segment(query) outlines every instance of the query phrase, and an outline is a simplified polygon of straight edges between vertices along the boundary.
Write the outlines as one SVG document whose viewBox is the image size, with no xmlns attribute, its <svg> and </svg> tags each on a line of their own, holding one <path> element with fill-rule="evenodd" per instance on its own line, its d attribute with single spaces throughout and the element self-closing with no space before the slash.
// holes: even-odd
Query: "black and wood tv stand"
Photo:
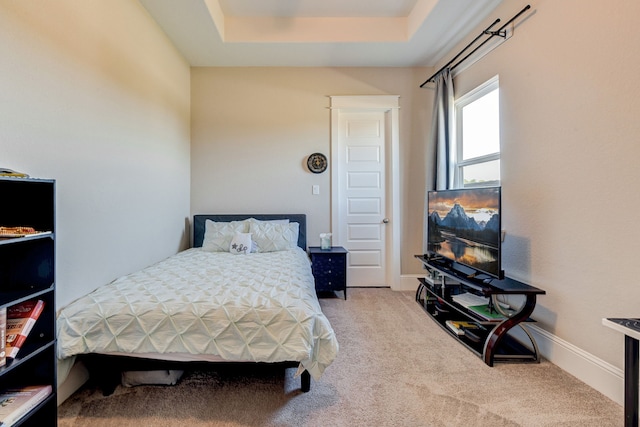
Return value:
<svg viewBox="0 0 640 427">
<path fill-rule="evenodd" d="M 536 342 L 522 322 L 533 322 L 530 316 L 535 307 L 537 295 L 544 295 L 545 291 L 509 278 L 484 280 L 482 275 L 475 275 L 464 266 L 441 258 L 431 258 L 425 255 L 415 255 L 424 265 L 429 273 L 427 277 L 418 279 L 420 283 L 416 292 L 416 300 L 433 320 L 474 353 L 483 359 L 487 365 L 493 366 L 494 362 L 539 362 L 539 352 Z M 488 306 L 480 307 L 463 302 L 462 297 L 470 295 L 479 297 L 488 298 Z M 524 344 L 507 332 L 518 325 L 531 342 Z M 474 327 L 456 332 L 448 325 L 459 321 L 471 322 Z M 515 300 L 519 306 L 515 308 L 501 302 L 500 298 Z"/>
</svg>

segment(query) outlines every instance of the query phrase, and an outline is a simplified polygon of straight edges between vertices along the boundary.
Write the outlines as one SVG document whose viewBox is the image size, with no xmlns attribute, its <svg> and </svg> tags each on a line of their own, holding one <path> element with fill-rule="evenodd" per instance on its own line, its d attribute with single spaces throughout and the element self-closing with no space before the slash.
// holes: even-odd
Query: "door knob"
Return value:
<svg viewBox="0 0 640 427">
<path fill-rule="evenodd" d="M 381 221 L 385 224 L 389 223 L 389 218 L 385 218 Z"/>
</svg>

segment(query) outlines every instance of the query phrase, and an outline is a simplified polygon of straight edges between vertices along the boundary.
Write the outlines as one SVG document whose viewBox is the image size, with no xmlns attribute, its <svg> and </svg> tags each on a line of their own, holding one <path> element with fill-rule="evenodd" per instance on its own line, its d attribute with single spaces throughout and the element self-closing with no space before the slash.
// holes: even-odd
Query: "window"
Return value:
<svg viewBox="0 0 640 427">
<path fill-rule="evenodd" d="M 455 101 L 456 127 L 456 146 L 454 162 L 454 188 L 460 188 L 490 186 L 500 185 L 500 157 L 499 86 L 498 75 L 484 84 L 461 97 Z"/>
</svg>

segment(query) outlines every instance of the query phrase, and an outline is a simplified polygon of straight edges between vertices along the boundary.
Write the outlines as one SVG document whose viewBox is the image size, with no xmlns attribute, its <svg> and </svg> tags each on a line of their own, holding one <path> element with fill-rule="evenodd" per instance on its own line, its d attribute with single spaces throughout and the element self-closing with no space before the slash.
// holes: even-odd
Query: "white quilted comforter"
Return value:
<svg viewBox="0 0 640 427">
<path fill-rule="evenodd" d="M 298 248 L 286 251 L 240 255 L 207 252 L 193 247 L 138 272 L 122 277 L 61 309 L 57 320 L 58 358 L 64 359 L 85 353 L 165 354 L 169 353 L 217 355 L 224 360 L 266 362 L 298 361 L 316 380 L 337 355 L 338 345 L 333 329 L 322 312 L 315 293 L 314 282 L 306 253 Z"/>
</svg>

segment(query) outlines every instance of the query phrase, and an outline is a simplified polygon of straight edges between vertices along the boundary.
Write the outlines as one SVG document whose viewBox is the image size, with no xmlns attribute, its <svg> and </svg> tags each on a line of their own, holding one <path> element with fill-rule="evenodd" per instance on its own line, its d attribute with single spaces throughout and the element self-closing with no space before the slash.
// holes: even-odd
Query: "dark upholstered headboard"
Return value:
<svg viewBox="0 0 640 427">
<path fill-rule="evenodd" d="M 299 225 L 298 246 L 306 251 L 306 214 L 202 214 L 198 215 L 194 215 L 193 224 L 193 247 L 201 247 L 203 242 L 205 230 L 205 220 L 210 220 L 220 222 L 240 221 L 245 219 L 252 218 L 265 221 L 270 220 L 287 219 L 291 222 L 297 222 Z"/>
</svg>

